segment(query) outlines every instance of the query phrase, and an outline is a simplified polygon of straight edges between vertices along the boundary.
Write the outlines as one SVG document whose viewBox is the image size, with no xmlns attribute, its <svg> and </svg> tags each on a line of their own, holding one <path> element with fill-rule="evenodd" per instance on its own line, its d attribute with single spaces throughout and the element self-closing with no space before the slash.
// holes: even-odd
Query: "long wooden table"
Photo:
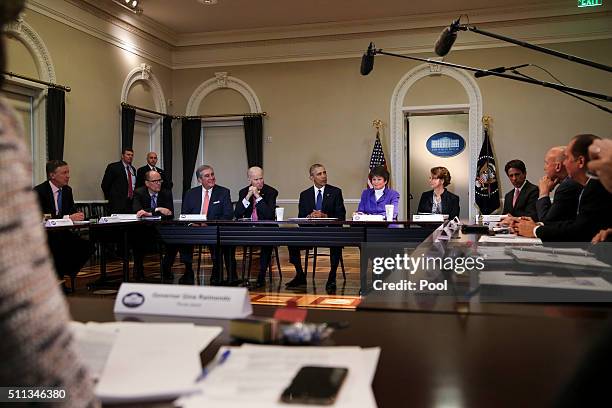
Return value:
<svg viewBox="0 0 612 408">
<path fill-rule="evenodd" d="M 329 345 L 354 345 L 366 347 L 381 347 L 382 351 L 373 386 L 378 407 L 439 407 L 444 406 L 477 408 L 504 407 L 549 407 L 572 377 L 578 365 L 609 323 L 608 314 L 582 316 L 578 313 L 574 316 L 541 313 L 542 305 L 531 305 L 520 315 L 490 315 L 474 313 L 422 311 L 418 312 L 386 311 L 357 311 L 309 310 L 307 320 L 314 322 L 348 322 L 348 328 L 336 331 Z M 112 311 L 113 299 L 68 297 L 68 301 L 74 319 L 80 321 L 115 321 Z M 198 324 L 211 324 L 224 326 L 224 332 L 202 354 L 203 364 L 209 362 L 221 345 L 232 343 L 227 331 L 228 321 L 220 320 L 192 320 Z M 254 305 L 254 315 L 271 316 L 275 307 Z"/>
</svg>

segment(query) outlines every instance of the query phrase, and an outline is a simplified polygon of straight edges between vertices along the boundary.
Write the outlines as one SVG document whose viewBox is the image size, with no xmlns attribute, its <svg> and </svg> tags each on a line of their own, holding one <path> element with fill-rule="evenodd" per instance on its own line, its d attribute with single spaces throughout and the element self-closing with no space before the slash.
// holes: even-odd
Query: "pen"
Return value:
<svg viewBox="0 0 612 408">
<path fill-rule="evenodd" d="M 207 375 L 216 367 L 224 363 L 228 358 L 232 350 L 228 349 L 221 354 L 221 355 L 218 359 L 214 360 L 205 367 L 202 370 L 201 374 L 196 378 L 196 382 L 199 382 L 206 378 Z"/>
</svg>

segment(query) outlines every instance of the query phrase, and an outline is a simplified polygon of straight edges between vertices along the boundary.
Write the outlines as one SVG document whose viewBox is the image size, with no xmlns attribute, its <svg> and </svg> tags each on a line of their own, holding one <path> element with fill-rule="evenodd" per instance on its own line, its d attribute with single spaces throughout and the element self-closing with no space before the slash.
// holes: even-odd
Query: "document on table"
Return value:
<svg viewBox="0 0 612 408">
<path fill-rule="evenodd" d="M 363 349 L 358 347 L 294 347 L 245 345 L 241 347 L 230 348 L 231 353 L 224 363 L 215 367 L 200 384 L 200 393 L 184 397 L 176 401 L 175 405 L 187 408 L 208 406 L 229 408 L 234 407 L 287 407 L 288 405 L 280 402 L 280 397 L 283 391 L 290 383 L 301 367 L 310 365 L 348 368 L 348 375 L 338 395 L 334 407 L 365 408 L 377 407 L 371 387 L 380 353 L 380 348 Z M 304 405 L 290 404 L 295 407 L 308 407 Z M 220 354 L 226 349 L 222 348 Z"/>
<path fill-rule="evenodd" d="M 478 242 L 481 243 L 498 243 L 521 244 L 536 244 L 541 245 L 542 243 L 541 239 L 537 238 L 529 238 L 525 237 L 517 236 L 513 234 L 502 234 L 500 235 L 491 236 L 485 235 L 481 236 Z"/>
<path fill-rule="evenodd" d="M 527 272 L 503 271 L 493 271 L 480 275 L 480 284 L 484 286 L 489 285 L 506 286 L 540 288 L 573 290 L 603 292 L 608 292 L 612 293 L 612 284 L 600 277 L 568 277 L 549 275 L 538 275 Z"/>
<path fill-rule="evenodd" d="M 94 377 L 100 377 L 96 389 L 96 395 L 104 403 L 147 401 L 171 399 L 197 391 L 195 380 L 201 372 L 200 352 L 221 333 L 222 327 L 196 326 L 190 323 L 149 323 L 118 322 L 114 323 L 104 323 L 72 324 L 78 351 Z"/>
<path fill-rule="evenodd" d="M 569 249 L 565 249 L 566 253 L 555 253 L 551 251 L 547 252 L 539 251 L 532 251 L 516 249 L 512 249 L 512 254 L 519 263 L 539 265 L 543 264 L 560 267 L 584 268 L 591 269 L 612 271 L 612 267 L 606 263 L 597 259 L 592 255 L 576 255 L 569 253 Z"/>
</svg>

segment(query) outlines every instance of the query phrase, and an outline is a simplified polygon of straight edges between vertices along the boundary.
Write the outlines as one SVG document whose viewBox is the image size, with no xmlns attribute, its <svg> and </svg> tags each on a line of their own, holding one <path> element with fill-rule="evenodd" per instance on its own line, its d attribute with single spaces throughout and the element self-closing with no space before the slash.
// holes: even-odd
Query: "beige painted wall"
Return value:
<svg viewBox="0 0 612 408">
<path fill-rule="evenodd" d="M 59 82 L 71 86 L 74 91 L 67 95 L 66 137 L 65 158 L 73 168 L 72 181 L 78 199 L 101 199 L 99 183 L 107 163 L 118 159 L 120 119 L 119 107 L 121 87 L 129 71 L 143 62 L 149 62 L 167 97 L 173 100 L 169 112 L 184 114 L 189 97 L 202 82 L 214 77 L 214 72 L 225 72 L 246 82 L 255 92 L 268 116 L 264 120 L 264 135 L 272 140 L 264 143 L 264 162 L 266 182 L 280 190 L 280 200 L 296 200 L 300 191 L 310 185 L 307 172 L 310 163 L 321 162 L 327 166 L 330 183 L 342 187 L 349 212 L 354 210 L 363 187 L 375 133 L 371 121 L 381 119 L 388 127 L 390 101 L 394 88 L 403 75 L 421 63 L 377 55 L 374 71 L 365 78 L 359 74 L 359 58 L 348 59 L 177 70 L 173 71 L 40 15 L 30 10 L 25 19 L 43 38 L 52 55 Z M 495 152 L 500 165 L 517 156 L 526 162 L 530 179 L 535 183 L 541 172 L 543 154 L 550 145 L 564 144 L 573 134 L 589 131 L 610 138 L 610 115 L 569 97 L 547 89 L 496 78 L 478 79 L 484 103 L 484 112 L 493 118 L 492 135 Z M 491 67 L 529 62 L 541 65 L 571 85 L 612 95 L 612 83 L 606 73 L 517 47 L 452 51 L 446 60 L 467 65 Z M 407 95 L 405 105 L 465 103 L 467 98 L 461 87 L 446 77 L 431 77 L 418 82 Z M 556 49 L 612 65 L 612 39 L 552 45 Z M 199 108 L 200 113 L 243 112 L 248 104 L 233 91 L 223 90 L 212 93 Z M 182 175 L 180 121 L 174 121 L 174 164 L 175 198 L 181 198 L 179 193 Z M 130 103 L 152 107 L 153 99 L 146 86 L 139 86 L 129 94 Z M 14 58 L 12 69 L 19 72 L 31 70 L 32 65 L 14 47 L 9 49 L 9 59 Z M 220 151 L 215 153 L 222 160 L 236 160 L 232 150 L 219 146 Z M 389 137 L 386 129 L 381 136 L 387 157 L 390 152 Z M 286 203 L 288 217 L 297 214 L 294 204 Z M 528 68 L 527 72 L 546 80 L 548 75 Z M 145 152 L 136 152 L 138 166 Z M 509 184 L 503 177 L 502 190 L 507 191 Z"/>
<path fill-rule="evenodd" d="M 264 144 L 264 161 L 267 182 L 280 190 L 280 199 L 296 199 L 300 191 L 309 185 L 307 169 L 312 162 L 322 162 L 328 166 L 329 182 L 343 188 L 345 198 L 358 199 L 362 188 L 374 136 L 371 120 L 382 119 L 388 126 L 390 101 L 394 88 L 403 75 L 421 63 L 377 56 L 374 70 L 367 78 L 359 75 L 359 59 L 351 59 L 181 70 L 174 72 L 173 98 L 178 111 L 183 111 L 192 92 L 198 85 L 223 71 L 248 83 L 257 95 L 268 116 L 264 121 L 264 134 L 273 140 Z M 572 136 L 580 132 L 591 132 L 607 137 L 611 137 L 610 115 L 572 98 L 549 89 L 497 78 L 484 78 L 477 81 L 483 97 L 484 113 L 493 117 L 492 134 L 494 147 L 500 165 L 518 156 L 526 162 L 529 176 L 534 183 L 540 175 L 544 153 L 550 145 L 564 144 Z M 529 62 L 546 68 L 568 84 L 612 95 L 612 84 L 605 73 L 518 47 L 501 48 L 453 52 L 446 59 L 453 62 L 480 67 L 491 67 Z M 409 106 L 467 103 L 467 96 L 460 85 L 448 77 L 439 76 L 422 79 L 408 93 L 404 104 Z M 612 53 L 603 52 L 612 46 L 611 40 L 556 44 L 552 48 L 608 64 L 612 64 Z M 529 68 L 526 72 L 548 81 L 547 75 L 534 68 Z M 386 132 L 383 137 L 384 151 L 389 154 L 389 137 Z M 502 191 L 507 191 L 510 183 L 503 177 Z M 231 158 L 232 152 L 219 152 Z M 355 204 L 346 204 L 350 212 Z"/>
<path fill-rule="evenodd" d="M 105 167 L 108 163 L 119 159 L 120 151 L 120 101 L 123 82 L 130 71 L 144 62 L 150 64 L 166 95 L 171 94 L 171 71 L 166 68 L 136 56 L 131 53 L 39 14 L 29 9 L 24 19 L 42 38 L 50 52 L 55 68 L 58 83 L 72 87 L 72 92 L 66 94 L 66 126 L 64 159 L 71 165 L 71 183 L 75 192 L 75 199 L 80 200 L 103 199 L 100 184 Z M 8 51 L 9 68 L 17 72 L 26 72 L 32 76 L 33 63 L 25 58 L 19 47 L 10 47 Z M 140 95 L 136 101 L 146 103 L 146 98 L 142 97 L 143 89 L 135 92 Z M 137 157 L 142 157 L 145 152 L 136 152 Z M 20 51 L 13 58 L 15 48 Z"/>
</svg>

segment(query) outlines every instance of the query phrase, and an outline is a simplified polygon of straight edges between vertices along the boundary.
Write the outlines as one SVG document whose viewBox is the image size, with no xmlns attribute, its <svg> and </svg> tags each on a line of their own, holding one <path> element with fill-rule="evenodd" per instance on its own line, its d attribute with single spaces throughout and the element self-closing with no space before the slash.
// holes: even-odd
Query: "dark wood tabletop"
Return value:
<svg viewBox="0 0 612 408">
<path fill-rule="evenodd" d="M 579 363 L 610 322 L 606 314 L 581 315 L 529 313 L 522 315 L 500 315 L 453 312 L 359 311 L 309 310 L 307 320 L 314 322 L 348 322 L 348 328 L 335 331 L 331 341 L 331 345 L 356 345 L 364 347 L 380 347 L 382 351 L 373 386 L 378 407 L 431 407 L 450 406 L 473 407 L 549 407 L 574 373 Z M 113 299 L 69 297 L 68 301 L 74 319 L 80 321 L 114 321 Z M 203 363 L 209 361 L 220 346 L 232 342 L 227 333 L 228 320 L 196 319 L 196 324 L 211 324 L 224 326 L 224 332 L 203 353 Z M 254 305 L 254 315 L 271 316 L 275 307 Z M 182 320 L 175 318 L 164 318 L 171 321 Z"/>
</svg>

